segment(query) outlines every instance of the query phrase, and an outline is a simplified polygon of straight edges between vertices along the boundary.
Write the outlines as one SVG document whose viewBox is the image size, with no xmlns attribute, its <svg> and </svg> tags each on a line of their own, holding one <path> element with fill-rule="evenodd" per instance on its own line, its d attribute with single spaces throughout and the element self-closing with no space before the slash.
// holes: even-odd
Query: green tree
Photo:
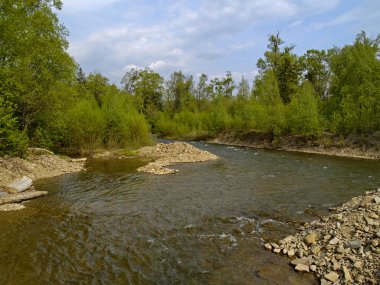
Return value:
<svg viewBox="0 0 380 285">
<path fill-rule="evenodd" d="M 194 98 L 192 94 L 194 82 L 192 76 L 186 76 L 180 71 L 176 71 L 171 74 L 170 80 L 166 81 L 168 95 L 168 99 L 172 102 L 172 112 L 179 112 L 185 109 L 194 109 Z"/>
<path fill-rule="evenodd" d="M 347 45 L 340 50 L 332 59 L 331 67 L 333 75 L 331 86 L 331 96 L 329 99 L 329 113 L 334 131 L 347 132 L 368 132 L 380 129 L 380 71 L 379 50 L 380 36 L 374 39 L 368 37 L 364 31 L 357 36 L 353 45 Z"/>
<path fill-rule="evenodd" d="M 242 78 L 238 86 L 238 88 L 237 97 L 241 99 L 246 100 L 249 98 L 250 92 L 250 88 L 248 80 L 245 79 L 243 75 Z"/>
</svg>

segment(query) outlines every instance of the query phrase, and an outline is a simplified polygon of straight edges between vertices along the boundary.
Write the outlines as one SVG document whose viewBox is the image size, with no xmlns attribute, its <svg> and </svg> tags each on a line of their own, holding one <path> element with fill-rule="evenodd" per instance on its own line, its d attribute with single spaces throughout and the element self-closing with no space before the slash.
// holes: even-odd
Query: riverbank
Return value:
<svg viewBox="0 0 380 285">
<path fill-rule="evenodd" d="M 72 159 L 67 157 L 59 156 L 45 149 L 33 148 L 29 148 L 26 158 L 12 157 L 0 157 L 0 188 L 4 187 L 15 179 L 23 176 L 27 176 L 34 180 L 58 176 L 69 173 L 78 172 L 84 170 L 85 159 Z"/>
<path fill-rule="evenodd" d="M 296 136 L 289 136 L 275 137 L 271 134 L 259 132 L 244 132 L 239 133 L 228 133 L 220 134 L 216 137 L 206 141 L 210 143 L 258 148 L 264 149 L 279 150 L 334 156 L 356 158 L 363 159 L 380 160 L 380 139 L 374 135 L 370 136 L 350 136 L 343 138 L 333 136 L 329 134 L 324 134 L 317 138 L 316 137 Z"/>
<path fill-rule="evenodd" d="M 275 243 L 269 242 L 265 244 L 265 248 L 279 254 L 286 255 L 291 259 L 290 263 L 298 272 L 313 272 L 322 284 L 380 284 L 380 188 L 376 191 L 367 192 L 364 196 L 356 197 L 339 207 L 331 209 L 333 214 L 302 226 L 297 234 L 289 236 Z"/>
</svg>

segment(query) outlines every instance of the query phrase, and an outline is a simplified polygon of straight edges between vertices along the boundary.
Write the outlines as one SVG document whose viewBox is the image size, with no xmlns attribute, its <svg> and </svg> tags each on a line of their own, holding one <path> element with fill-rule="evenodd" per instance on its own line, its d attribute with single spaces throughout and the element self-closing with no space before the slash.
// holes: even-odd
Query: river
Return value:
<svg viewBox="0 0 380 285">
<path fill-rule="evenodd" d="M 293 232 L 304 222 L 328 213 L 328 208 L 346 201 L 369 190 L 375 190 L 380 184 L 380 162 L 324 156 L 192 143 L 221 157 L 218 161 L 174 166 L 181 171 L 174 175 L 161 176 L 139 173 L 135 170 L 145 162 L 137 159 L 117 160 L 90 160 L 87 165 L 87 171 L 35 182 L 35 189 L 49 191 L 49 195 L 26 203 L 27 208 L 21 211 L 0 213 L 0 284 L 207 284 L 317 284 L 312 274 L 296 274 L 288 265 L 288 259 L 263 250 L 263 239 L 277 240 Z"/>
</svg>

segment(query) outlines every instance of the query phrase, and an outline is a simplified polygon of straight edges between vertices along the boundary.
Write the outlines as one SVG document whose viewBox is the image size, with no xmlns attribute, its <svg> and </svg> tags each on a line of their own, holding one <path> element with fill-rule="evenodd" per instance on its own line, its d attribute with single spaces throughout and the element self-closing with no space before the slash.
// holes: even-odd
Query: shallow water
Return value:
<svg viewBox="0 0 380 285">
<path fill-rule="evenodd" d="M 94 159 L 88 163 L 86 172 L 66 175 L 56 178 L 41 180 L 35 183 L 36 190 L 48 190 L 50 195 L 25 203 L 27 208 L 18 212 L 0 213 L 0 284 L 317 284 L 312 275 L 294 273 L 288 265 L 288 260 L 265 251 L 262 245 L 263 238 L 275 240 L 295 231 L 300 224 L 328 212 L 328 208 L 348 200 L 352 197 L 377 188 L 380 184 L 380 162 L 273 151 L 269 151 L 194 143 L 198 147 L 208 150 L 222 157 L 219 161 L 174 166 L 181 171 L 175 175 L 159 176 L 137 173 L 135 169 L 145 163 L 136 159 L 103 161 Z"/>
</svg>

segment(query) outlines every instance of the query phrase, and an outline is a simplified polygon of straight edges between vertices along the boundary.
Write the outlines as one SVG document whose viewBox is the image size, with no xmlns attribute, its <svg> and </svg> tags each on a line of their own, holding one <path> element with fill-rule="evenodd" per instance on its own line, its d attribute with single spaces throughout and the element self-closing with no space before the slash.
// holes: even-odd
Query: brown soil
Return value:
<svg viewBox="0 0 380 285">
<path fill-rule="evenodd" d="M 26 158 L 10 157 L 0 157 L 0 188 L 4 187 L 12 181 L 23 176 L 28 176 L 33 180 L 57 176 L 68 173 L 82 171 L 84 168 L 85 159 L 72 159 L 55 155 L 51 152 L 45 149 L 31 148 L 29 150 Z"/>
<path fill-rule="evenodd" d="M 200 150 L 189 144 L 184 142 L 174 142 L 176 143 L 164 144 L 158 144 L 155 146 L 142 147 L 139 151 L 140 156 L 155 159 L 155 161 L 151 162 L 147 165 L 139 168 L 138 171 L 161 175 L 175 173 L 178 171 L 166 167 L 178 163 L 189 163 L 200 162 L 219 159 L 217 156 L 209 152 Z"/>
</svg>

